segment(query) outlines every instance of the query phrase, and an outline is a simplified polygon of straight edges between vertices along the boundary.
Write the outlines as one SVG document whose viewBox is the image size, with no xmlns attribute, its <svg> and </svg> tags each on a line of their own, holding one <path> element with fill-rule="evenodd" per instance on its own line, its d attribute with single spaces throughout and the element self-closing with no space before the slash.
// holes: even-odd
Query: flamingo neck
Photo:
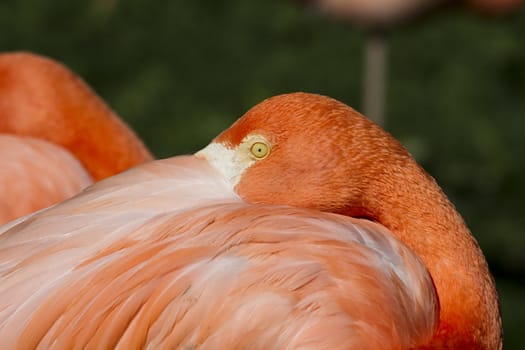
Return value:
<svg viewBox="0 0 525 350">
<path fill-rule="evenodd" d="M 362 207 L 367 208 L 360 215 L 369 216 L 388 228 L 420 257 L 432 276 L 440 301 L 440 325 L 430 348 L 497 349 L 502 348 L 501 333 L 501 321 L 498 305 L 497 293 L 485 259 L 477 243 L 461 217 L 433 179 L 420 168 L 413 160 L 408 165 L 396 166 L 375 177 L 369 187 L 372 192 L 363 197 L 372 199 Z"/>
<path fill-rule="evenodd" d="M 40 56 L 24 53 L 0 54 L 0 132 L 43 139 L 68 149 L 83 165 L 94 179 L 98 180 L 124 170 L 133 165 L 152 159 L 151 155 L 138 138 L 83 81 L 61 64 Z"/>
</svg>

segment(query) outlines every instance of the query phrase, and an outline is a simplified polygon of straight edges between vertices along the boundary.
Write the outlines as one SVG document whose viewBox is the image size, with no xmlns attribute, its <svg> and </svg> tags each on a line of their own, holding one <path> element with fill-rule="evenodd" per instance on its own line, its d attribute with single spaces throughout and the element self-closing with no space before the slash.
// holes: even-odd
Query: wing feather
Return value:
<svg viewBox="0 0 525 350">
<path fill-rule="evenodd" d="M 194 157 L 178 157 L 145 165 L 94 185 L 75 198 L 6 227 L 0 239 L 0 340 L 8 348 L 110 348 L 257 349 L 280 348 L 328 349 L 341 348 L 378 349 L 406 349 L 428 341 L 437 326 L 438 305 L 432 281 L 420 260 L 380 225 L 338 215 L 284 206 L 251 205 L 241 201 L 224 180 L 201 160 Z"/>
<path fill-rule="evenodd" d="M 33 138 L 10 135 L 0 133 L 0 225 L 6 222 L 57 203 L 74 195 L 92 183 L 91 177 L 77 159 L 65 149 L 46 141 Z"/>
</svg>

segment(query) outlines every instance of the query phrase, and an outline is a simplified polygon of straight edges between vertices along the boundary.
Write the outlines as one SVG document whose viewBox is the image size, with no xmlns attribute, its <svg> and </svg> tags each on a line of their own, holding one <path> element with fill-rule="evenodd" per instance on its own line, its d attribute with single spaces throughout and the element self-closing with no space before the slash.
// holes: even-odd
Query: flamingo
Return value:
<svg viewBox="0 0 525 350">
<path fill-rule="evenodd" d="M 21 349 L 49 348 L 58 349 L 82 348 L 275 349 L 502 349 L 501 322 L 494 283 L 481 250 L 462 219 L 431 176 L 427 174 L 392 136 L 345 104 L 328 97 L 305 93 L 293 93 L 272 97 L 255 106 L 198 153 L 149 162 L 92 185 L 78 195 L 62 203 L 0 227 L 0 342 L 4 348 Z"/>
<path fill-rule="evenodd" d="M 83 81 L 62 65 L 50 59 L 30 53 L 0 53 L 0 224 L 48 206 L 70 197 L 93 182 L 115 174 L 135 165 L 152 159 L 149 152 L 138 138 Z"/>
<path fill-rule="evenodd" d="M 363 107 L 366 115 L 379 124 L 384 126 L 386 122 L 385 113 L 385 90 L 387 83 L 387 76 L 388 46 L 386 38 L 387 31 L 418 16 L 432 12 L 444 7 L 453 5 L 468 6 L 468 8 L 487 15 L 496 16 L 507 14 L 517 9 L 524 4 L 525 0 L 377 0 L 373 1 L 365 0 L 293 0 L 302 3 L 312 5 L 322 11 L 338 18 L 346 19 L 354 23 L 365 26 L 367 32 L 364 52 Z"/>
</svg>

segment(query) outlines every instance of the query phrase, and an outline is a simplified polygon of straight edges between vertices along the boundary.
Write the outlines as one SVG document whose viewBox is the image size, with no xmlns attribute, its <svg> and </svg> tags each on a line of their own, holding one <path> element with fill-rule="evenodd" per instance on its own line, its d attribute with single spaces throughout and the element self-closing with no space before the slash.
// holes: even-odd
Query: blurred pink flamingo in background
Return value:
<svg viewBox="0 0 525 350">
<path fill-rule="evenodd" d="M 438 10 L 455 5 L 465 6 L 482 14 L 495 16 L 508 14 L 523 4 L 525 0 L 377 0 L 373 1 L 365 0 L 296 0 L 299 2 L 308 4 L 317 8 L 322 12 L 337 18 L 346 20 L 367 27 L 367 37 L 365 47 L 363 89 L 363 110 L 366 115 L 381 125 L 386 125 L 385 112 L 385 91 L 387 71 L 387 61 L 388 51 L 385 37 L 385 33 L 393 28 L 420 16 Z"/>
<path fill-rule="evenodd" d="M 59 202 L 74 195 L 93 182 L 118 173 L 130 167 L 152 159 L 150 153 L 129 127 L 113 113 L 105 103 L 79 78 L 62 65 L 50 59 L 30 53 L 2 53 L 0 60 L 0 224 Z"/>
</svg>

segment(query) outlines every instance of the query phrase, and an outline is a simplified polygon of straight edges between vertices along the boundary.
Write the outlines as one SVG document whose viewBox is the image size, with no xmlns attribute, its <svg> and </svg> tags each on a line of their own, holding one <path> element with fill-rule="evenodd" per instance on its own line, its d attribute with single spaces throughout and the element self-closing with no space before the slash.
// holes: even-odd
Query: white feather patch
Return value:
<svg viewBox="0 0 525 350">
<path fill-rule="evenodd" d="M 247 145 L 253 137 L 248 136 L 237 148 L 229 148 L 220 143 L 211 143 L 203 149 L 195 154 L 197 157 L 203 157 L 231 183 L 232 187 L 235 187 L 239 182 L 244 171 L 256 162 L 256 159 L 251 156 Z"/>
</svg>

